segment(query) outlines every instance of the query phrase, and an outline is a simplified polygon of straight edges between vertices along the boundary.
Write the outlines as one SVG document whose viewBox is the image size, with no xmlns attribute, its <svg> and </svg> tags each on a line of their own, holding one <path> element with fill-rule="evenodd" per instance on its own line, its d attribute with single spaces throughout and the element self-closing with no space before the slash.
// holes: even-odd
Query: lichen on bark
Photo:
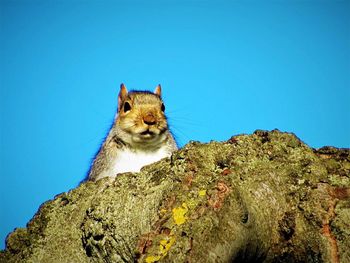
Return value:
<svg viewBox="0 0 350 263">
<path fill-rule="evenodd" d="M 325 147 L 317 150 L 309 147 L 292 134 L 275 131 L 257 131 L 251 135 L 237 135 L 225 142 L 211 142 L 206 144 L 191 142 L 168 158 L 143 168 L 140 173 L 127 173 L 119 175 L 114 179 L 105 178 L 96 182 L 88 182 L 43 204 L 26 228 L 18 228 L 8 236 L 6 249 L 0 253 L 0 262 L 217 262 L 350 262 L 350 233 L 349 229 L 350 213 L 350 150 Z"/>
</svg>

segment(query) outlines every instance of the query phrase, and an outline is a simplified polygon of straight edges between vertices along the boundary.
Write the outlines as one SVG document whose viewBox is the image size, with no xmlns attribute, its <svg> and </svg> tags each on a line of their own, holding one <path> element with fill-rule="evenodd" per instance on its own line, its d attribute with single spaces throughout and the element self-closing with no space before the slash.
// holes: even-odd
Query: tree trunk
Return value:
<svg viewBox="0 0 350 263">
<path fill-rule="evenodd" d="M 140 173 L 128 173 L 119 175 L 116 179 L 105 178 L 95 183 L 91 182 L 84 183 L 72 191 L 58 195 L 54 200 L 44 203 L 25 229 L 19 228 L 8 236 L 6 249 L 0 253 L 0 262 L 198 262 L 350 262 L 350 150 L 325 147 L 318 150 L 311 149 L 292 134 L 275 131 L 257 131 L 252 135 L 241 135 L 233 137 L 227 142 L 213 142 L 206 144 L 195 142 L 190 143 L 167 159 L 145 167 Z"/>
</svg>

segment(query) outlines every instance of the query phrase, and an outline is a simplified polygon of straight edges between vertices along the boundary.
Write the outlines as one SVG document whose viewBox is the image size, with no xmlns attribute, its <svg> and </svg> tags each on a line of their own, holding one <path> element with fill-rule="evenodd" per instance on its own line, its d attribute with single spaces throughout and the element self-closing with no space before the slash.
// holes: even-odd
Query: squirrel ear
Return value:
<svg viewBox="0 0 350 263">
<path fill-rule="evenodd" d="M 118 111 L 119 111 L 122 105 L 122 103 L 127 96 L 128 92 L 128 91 L 125 85 L 122 83 L 120 86 L 120 91 L 118 97 Z"/>
<path fill-rule="evenodd" d="M 161 97 L 161 85 L 160 84 L 155 88 L 154 93 L 160 97 Z"/>
</svg>

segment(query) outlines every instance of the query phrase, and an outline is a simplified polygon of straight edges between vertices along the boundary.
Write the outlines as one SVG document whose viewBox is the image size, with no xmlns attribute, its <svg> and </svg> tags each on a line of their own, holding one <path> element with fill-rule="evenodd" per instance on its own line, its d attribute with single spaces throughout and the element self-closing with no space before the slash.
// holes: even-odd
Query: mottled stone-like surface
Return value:
<svg viewBox="0 0 350 263">
<path fill-rule="evenodd" d="M 26 228 L 18 228 L 8 236 L 6 249 L 0 253 L 0 262 L 211 262 L 327 262 L 350 262 L 350 150 L 327 147 L 316 150 L 307 146 L 294 135 L 275 131 L 257 131 L 251 135 L 238 135 L 225 142 L 211 142 L 206 144 L 191 142 L 168 158 L 143 168 L 141 172 L 121 174 L 115 179 L 105 178 L 95 183 L 88 182 L 43 204 Z"/>
</svg>

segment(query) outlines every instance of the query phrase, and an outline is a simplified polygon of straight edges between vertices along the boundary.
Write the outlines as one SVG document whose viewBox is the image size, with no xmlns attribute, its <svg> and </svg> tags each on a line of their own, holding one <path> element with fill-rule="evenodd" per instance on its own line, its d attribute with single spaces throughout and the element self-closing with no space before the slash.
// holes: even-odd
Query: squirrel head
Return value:
<svg viewBox="0 0 350 263">
<path fill-rule="evenodd" d="M 155 88 L 154 92 L 144 91 L 128 91 L 124 84 L 121 84 L 118 99 L 118 112 L 116 118 L 116 123 L 122 134 L 122 139 L 131 144 L 150 144 L 158 142 L 164 137 L 164 133 L 168 130 L 168 126 L 165 114 L 165 107 L 161 97 L 161 86 L 159 85 Z"/>
</svg>

